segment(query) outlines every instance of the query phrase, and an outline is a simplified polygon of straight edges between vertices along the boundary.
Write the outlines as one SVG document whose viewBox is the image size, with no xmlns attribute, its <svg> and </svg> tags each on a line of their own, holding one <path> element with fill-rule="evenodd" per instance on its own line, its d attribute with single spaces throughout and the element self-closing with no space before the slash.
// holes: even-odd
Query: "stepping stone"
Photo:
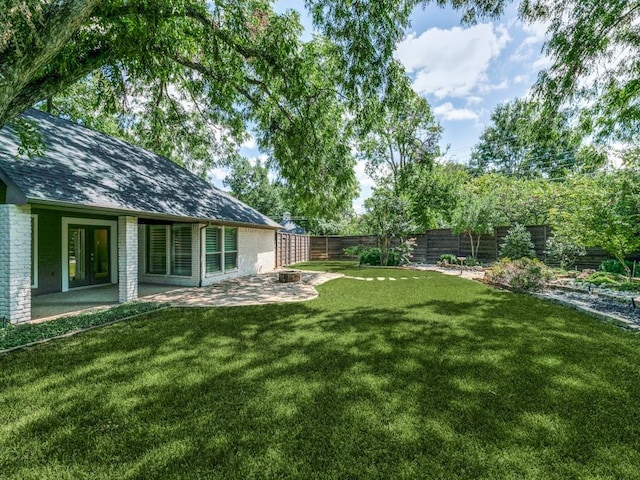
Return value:
<svg viewBox="0 0 640 480">
<path fill-rule="evenodd" d="M 395 281 L 398 279 L 391 277 L 389 277 L 389 280 L 391 281 Z"/>
<path fill-rule="evenodd" d="M 401 280 L 406 280 L 409 278 L 405 277 L 401 277 Z"/>
<path fill-rule="evenodd" d="M 382 281 L 386 280 L 386 278 L 384 277 L 377 277 L 377 280 Z"/>
<path fill-rule="evenodd" d="M 366 281 L 372 281 L 375 279 L 371 278 L 366 278 Z"/>
</svg>

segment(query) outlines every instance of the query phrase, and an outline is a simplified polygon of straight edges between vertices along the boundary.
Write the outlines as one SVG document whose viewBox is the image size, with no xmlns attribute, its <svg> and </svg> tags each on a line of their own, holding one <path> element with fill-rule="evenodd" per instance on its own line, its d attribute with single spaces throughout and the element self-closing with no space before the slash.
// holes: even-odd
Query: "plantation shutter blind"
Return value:
<svg viewBox="0 0 640 480">
<path fill-rule="evenodd" d="M 237 268 L 237 228 L 224 228 L 224 247 L 225 253 L 224 258 L 225 266 L 225 270 L 228 270 Z"/>
<path fill-rule="evenodd" d="M 166 275 L 167 271 L 167 260 L 166 256 L 167 252 L 167 227 L 164 225 L 148 225 L 147 232 L 147 273 L 154 274 L 159 274 Z"/>
<path fill-rule="evenodd" d="M 206 273 L 213 273 L 221 271 L 222 267 L 221 262 L 221 229 L 217 227 L 208 227 L 206 230 L 205 242 L 206 268 Z"/>
<path fill-rule="evenodd" d="M 190 224 L 175 224 L 172 226 L 171 271 L 171 275 L 186 276 L 191 276 L 192 272 L 192 229 Z"/>
</svg>

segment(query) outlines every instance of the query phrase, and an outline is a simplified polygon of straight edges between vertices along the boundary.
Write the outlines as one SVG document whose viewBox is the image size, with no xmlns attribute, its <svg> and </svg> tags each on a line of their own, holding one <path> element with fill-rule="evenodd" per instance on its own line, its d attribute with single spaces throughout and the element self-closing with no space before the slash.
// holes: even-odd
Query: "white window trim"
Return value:
<svg viewBox="0 0 640 480">
<path fill-rule="evenodd" d="M 62 292 L 69 291 L 68 262 L 68 227 L 72 224 L 79 225 L 102 226 L 106 226 L 110 228 L 110 246 L 111 268 L 111 284 L 118 284 L 118 268 L 117 245 L 118 241 L 117 230 L 117 221 L 100 220 L 88 218 L 62 217 Z"/>
<path fill-rule="evenodd" d="M 240 229 L 237 227 L 228 227 L 228 228 L 236 230 L 236 250 L 228 252 L 225 249 L 226 245 L 225 243 L 226 227 L 223 227 L 222 249 L 222 264 L 224 273 L 230 272 L 234 272 L 238 271 L 239 259 L 239 235 Z M 229 269 L 226 268 L 226 262 L 224 257 L 226 253 L 234 253 L 235 251 L 236 257 L 236 267 Z"/>
<path fill-rule="evenodd" d="M 149 277 L 164 278 L 187 279 L 194 278 L 193 265 L 193 257 L 196 253 L 192 250 L 192 271 L 191 275 L 179 275 L 171 273 L 172 247 L 172 236 L 173 232 L 172 229 L 174 225 L 192 225 L 191 223 L 185 222 L 174 222 L 174 223 L 163 225 L 166 230 L 166 244 L 165 249 L 166 259 L 167 259 L 165 272 L 164 274 L 154 273 L 149 273 L 148 270 L 147 260 L 148 238 L 148 229 L 145 225 L 144 238 L 144 275 Z M 193 237 L 194 233 L 192 227 L 192 247 L 194 241 Z"/>
<path fill-rule="evenodd" d="M 38 214 L 31 214 L 31 218 L 33 227 L 33 235 L 31 248 L 33 257 L 33 270 L 32 274 L 33 278 L 33 283 L 31 286 L 32 289 L 37 289 L 39 284 L 38 277 L 39 266 L 38 251 Z"/>
<path fill-rule="evenodd" d="M 236 243 L 238 248 L 239 246 L 239 239 L 240 229 L 237 227 L 226 227 L 222 225 L 211 224 L 213 225 L 208 225 L 203 230 L 203 234 L 201 234 L 201 250 L 202 254 L 201 259 L 201 271 L 204 272 L 204 278 L 212 278 L 229 273 L 233 273 L 239 271 L 239 248 L 234 251 L 236 254 L 236 267 L 230 269 L 226 269 L 225 258 L 225 233 L 226 228 L 231 228 L 236 229 Z M 221 259 L 221 270 L 211 273 L 206 273 L 206 228 L 219 228 L 221 231 L 220 251 Z"/>
<path fill-rule="evenodd" d="M 212 278 L 224 274 L 224 250 L 223 252 L 224 244 L 224 227 L 220 225 L 207 225 L 203 230 L 201 245 L 202 257 L 201 268 L 205 278 Z M 220 250 L 217 252 L 213 252 L 220 254 L 220 270 L 213 272 L 207 272 L 206 267 L 206 260 L 208 252 L 206 250 L 206 230 L 210 228 L 215 228 L 220 230 Z"/>
</svg>

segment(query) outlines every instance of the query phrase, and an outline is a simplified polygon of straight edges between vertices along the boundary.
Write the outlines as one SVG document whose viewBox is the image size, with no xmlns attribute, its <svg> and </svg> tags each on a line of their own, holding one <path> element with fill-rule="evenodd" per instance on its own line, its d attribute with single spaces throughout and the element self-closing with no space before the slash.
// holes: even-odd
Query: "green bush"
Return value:
<svg viewBox="0 0 640 480">
<path fill-rule="evenodd" d="M 347 256 L 355 258 L 359 257 L 360 253 L 366 248 L 368 248 L 361 244 L 356 246 L 351 246 L 343 249 L 344 254 Z"/>
<path fill-rule="evenodd" d="M 574 240 L 557 235 L 548 239 L 545 246 L 545 253 L 549 258 L 550 261 L 559 263 L 562 269 L 568 269 L 574 265 L 578 257 L 584 256 L 587 253 L 585 247 L 579 244 Z"/>
<path fill-rule="evenodd" d="M 530 232 L 522 225 L 516 223 L 508 232 L 500 249 L 500 258 L 508 258 L 516 260 L 523 258 L 536 258 L 535 247 L 532 241 Z"/>
<path fill-rule="evenodd" d="M 533 291 L 542 289 L 553 277 L 552 271 L 541 262 L 536 259 L 523 258 L 515 260 L 504 258 L 494 265 L 491 270 L 487 273 L 485 278 L 488 283 L 507 286 L 517 291 Z"/>
<path fill-rule="evenodd" d="M 623 275 L 626 275 L 626 271 L 625 268 L 621 262 L 615 259 L 610 259 L 602 262 L 599 267 L 599 271 Z M 633 269 L 633 263 L 625 260 L 625 263 L 629 269 Z"/>
<path fill-rule="evenodd" d="M 25 345 L 32 342 L 58 336 L 72 331 L 85 329 L 94 326 L 108 323 L 128 317 L 145 313 L 164 307 L 166 304 L 150 302 L 131 302 L 111 308 L 72 316 L 68 316 L 37 324 L 9 324 L 4 328 L 0 328 L 0 350 Z"/>
<path fill-rule="evenodd" d="M 440 257 L 440 261 L 448 263 L 452 265 L 457 265 L 458 261 L 456 256 L 452 254 L 442 254 Z"/>
<path fill-rule="evenodd" d="M 360 251 L 359 256 L 359 265 L 379 266 L 381 259 L 381 252 L 379 248 L 375 247 L 365 247 Z"/>
<path fill-rule="evenodd" d="M 479 265 L 479 262 L 477 258 L 473 256 L 467 256 L 465 262 L 464 260 L 464 264 L 470 267 L 473 267 Z"/>
<path fill-rule="evenodd" d="M 381 249 L 377 247 L 367 247 L 363 246 L 358 256 L 360 265 L 362 266 L 366 265 L 371 266 L 382 266 L 381 261 Z M 403 259 L 407 260 L 411 253 L 401 247 L 395 247 L 390 250 L 387 263 L 385 266 L 398 266 Z"/>
</svg>

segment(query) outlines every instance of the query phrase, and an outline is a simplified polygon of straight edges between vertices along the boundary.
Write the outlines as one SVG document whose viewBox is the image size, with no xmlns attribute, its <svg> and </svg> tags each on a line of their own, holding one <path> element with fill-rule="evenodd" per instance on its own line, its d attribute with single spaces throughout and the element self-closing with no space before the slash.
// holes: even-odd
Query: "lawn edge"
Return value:
<svg viewBox="0 0 640 480">
<path fill-rule="evenodd" d="M 540 293 L 533 292 L 528 294 L 540 300 L 563 306 L 584 314 L 601 322 L 610 324 L 628 331 L 636 332 L 640 332 L 640 326 L 631 321 L 615 315 L 602 312 L 583 306 L 579 305 L 557 298 L 553 298 Z"/>
<path fill-rule="evenodd" d="M 0 356 L 8 354 L 17 350 L 25 349 L 43 344 L 51 341 L 69 337 L 99 328 L 115 324 L 124 321 L 133 319 L 147 314 L 159 312 L 171 308 L 176 308 L 170 304 L 157 309 L 139 313 L 118 319 L 80 329 L 72 330 L 63 334 L 58 335 L 51 337 L 38 340 L 6 349 L 0 350 Z"/>
</svg>

